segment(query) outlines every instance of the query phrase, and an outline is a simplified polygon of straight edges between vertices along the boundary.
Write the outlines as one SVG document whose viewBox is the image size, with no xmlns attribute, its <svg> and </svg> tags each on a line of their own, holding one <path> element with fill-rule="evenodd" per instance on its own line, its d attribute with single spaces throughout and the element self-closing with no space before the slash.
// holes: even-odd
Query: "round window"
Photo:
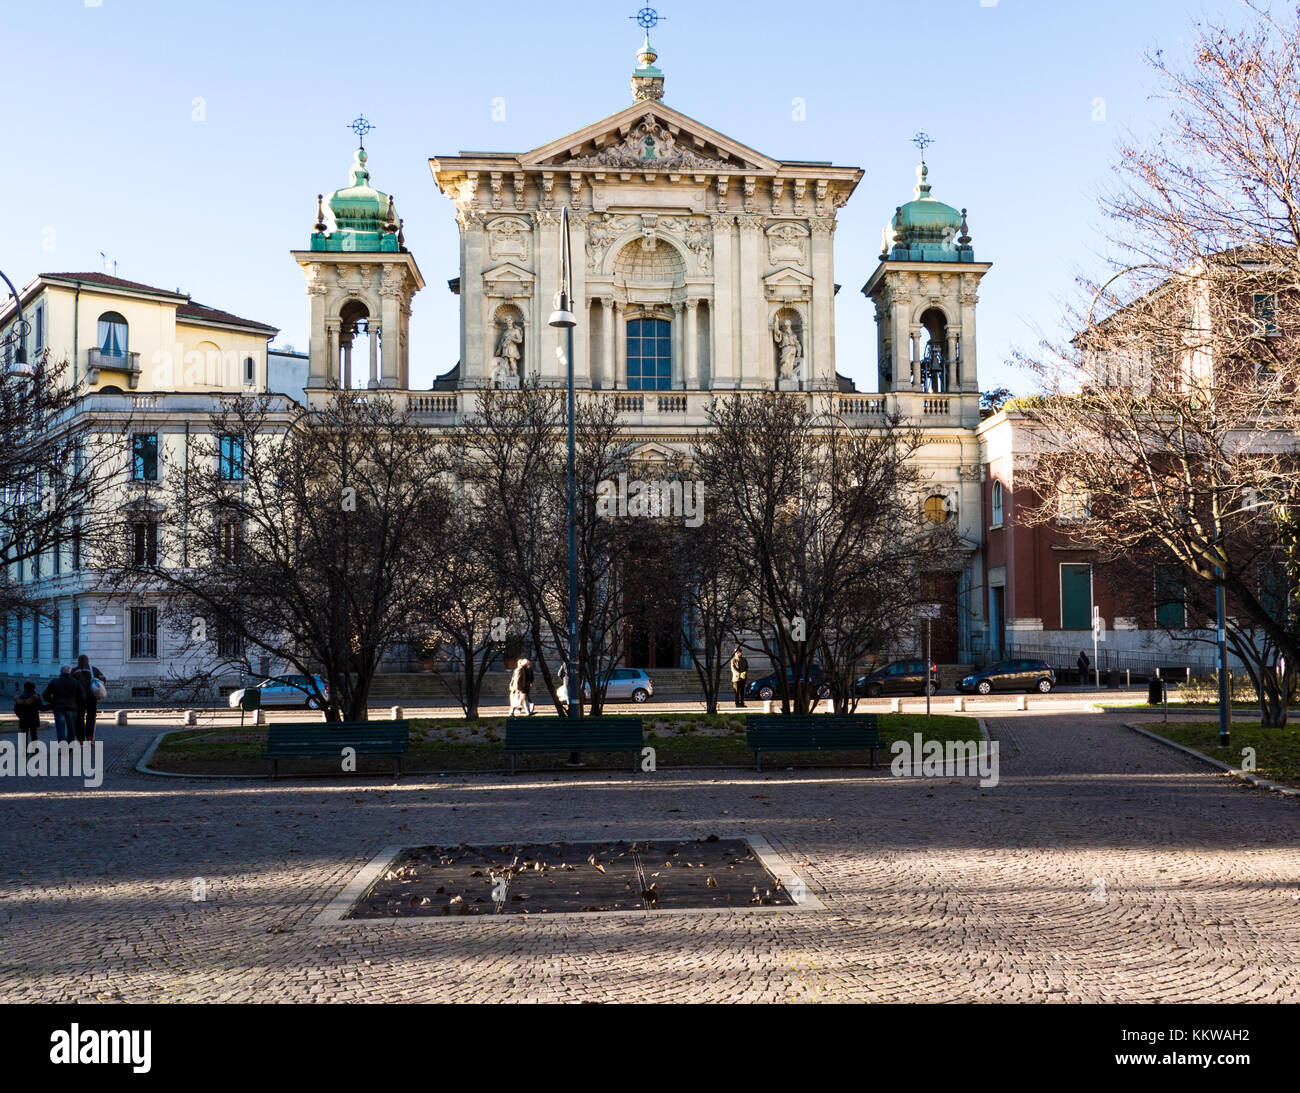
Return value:
<svg viewBox="0 0 1300 1093">
<path fill-rule="evenodd" d="M 933 524 L 941 524 L 946 522 L 950 516 L 950 512 L 947 500 L 943 495 L 933 494 L 926 498 L 924 505 L 924 517 Z"/>
</svg>

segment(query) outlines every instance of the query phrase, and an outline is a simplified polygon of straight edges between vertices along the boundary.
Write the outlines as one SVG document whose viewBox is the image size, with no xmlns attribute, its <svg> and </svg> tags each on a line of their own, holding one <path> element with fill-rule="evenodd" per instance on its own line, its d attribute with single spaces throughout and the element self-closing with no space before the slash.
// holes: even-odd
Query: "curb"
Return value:
<svg viewBox="0 0 1300 1093">
<path fill-rule="evenodd" d="M 1159 743 L 1199 760 L 1249 783 L 1258 788 L 1265 789 L 1289 797 L 1300 798 L 1300 790 L 1280 784 L 1234 767 L 1201 752 L 1168 739 L 1131 723 L 1125 723 L 1126 728 Z"/>
<path fill-rule="evenodd" d="M 160 733 L 155 736 L 134 768 L 138 772 L 149 776 L 192 779 L 215 780 L 250 780 L 265 779 L 266 776 L 246 774 L 226 774 L 222 775 L 158 771 L 149 767 L 148 763 L 165 737 L 173 732 L 186 731 L 185 729 L 171 729 Z"/>
</svg>

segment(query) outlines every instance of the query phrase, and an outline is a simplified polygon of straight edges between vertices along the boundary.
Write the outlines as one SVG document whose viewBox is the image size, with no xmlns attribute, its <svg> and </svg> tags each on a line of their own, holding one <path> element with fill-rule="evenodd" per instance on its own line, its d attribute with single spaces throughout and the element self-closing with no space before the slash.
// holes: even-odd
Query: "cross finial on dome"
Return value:
<svg viewBox="0 0 1300 1093">
<path fill-rule="evenodd" d="M 935 142 L 933 138 L 924 131 L 919 131 L 912 139 L 912 143 L 917 146 L 920 151 L 922 163 L 924 161 L 924 152 L 927 147 Z"/>
<path fill-rule="evenodd" d="M 354 121 L 347 126 L 357 134 L 359 141 L 359 147 L 364 149 L 364 136 L 375 127 L 363 115 L 359 115 Z"/>
</svg>

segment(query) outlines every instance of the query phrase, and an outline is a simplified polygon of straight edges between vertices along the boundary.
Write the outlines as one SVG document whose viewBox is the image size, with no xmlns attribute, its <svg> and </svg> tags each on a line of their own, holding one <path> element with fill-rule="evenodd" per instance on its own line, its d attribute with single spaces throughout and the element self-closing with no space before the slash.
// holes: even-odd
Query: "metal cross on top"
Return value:
<svg viewBox="0 0 1300 1093">
<path fill-rule="evenodd" d="M 917 146 L 921 153 L 922 159 L 924 158 L 924 152 L 926 148 L 935 142 L 933 138 L 923 131 L 919 131 L 912 140 L 912 143 Z"/>
<path fill-rule="evenodd" d="M 362 115 L 350 123 L 347 127 L 353 130 L 357 135 L 359 139 L 359 146 L 364 149 L 364 136 L 375 127 Z"/>
<path fill-rule="evenodd" d="M 637 21 L 639 25 L 647 31 L 657 25 L 658 22 L 665 17 L 661 17 L 655 9 L 647 6 L 642 8 L 633 16 L 628 17 Z"/>
</svg>

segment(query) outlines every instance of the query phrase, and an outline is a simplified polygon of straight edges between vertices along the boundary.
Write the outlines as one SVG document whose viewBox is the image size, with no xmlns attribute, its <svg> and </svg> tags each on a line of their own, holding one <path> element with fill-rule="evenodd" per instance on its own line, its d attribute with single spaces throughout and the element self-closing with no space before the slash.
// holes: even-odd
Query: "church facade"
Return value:
<svg viewBox="0 0 1300 1093">
<path fill-rule="evenodd" d="M 774 159 L 664 104 L 664 78 L 647 35 L 632 75 L 633 103 L 609 116 L 525 153 L 465 152 L 430 159 L 434 184 L 453 205 L 460 231 L 459 276 L 450 283 L 460 300 L 459 364 L 425 391 L 409 390 L 405 318 L 424 280 L 404 245 L 392 198 L 370 187 L 364 151 L 359 151 L 351 186 L 321 199 L 309 250 L 293 252 L 307 276 L 313 315 L 308 403 L 322 404 L 335 386 L 362 386 L 351 346 L 360 331 L 370 332 L 370 388 L 394 388 L 428 425 L 453 427 L 475 408 L 478 391 L 532 382 L 565 383 L 558 332 L 546 324 L 558 289 L 561 207 L 569 207 L 573 279 L 575 385 L 580 392 L 615 399 L 631 441 L 648 453 L 689 450 L 712 398 L 721 393 L 779 391 L 806 396 L 813 410 L 860 428 L 880 427 L 892 413 L 924 428 L 925 443 L 918 457 L 929 485 L 923 510 L 934 521 L 955 520 L 969 548 L 969 565 L 931 590 L 944 609 L 935 649 L 944 660 L 965 662 L 982 643 L 979 423 L 976 321 L 977 285 L 990 264 L 975 261 L 963 214 L 933 198 L 923 162 L 912 202 L 899 206 L 886 228 L 879 264 L 861 289 L 876 312 L 880 341 L 879 391 L 863 394 L 835 370 L 836 220 L 864 173 L 860 167 Z"/>
</svg>

